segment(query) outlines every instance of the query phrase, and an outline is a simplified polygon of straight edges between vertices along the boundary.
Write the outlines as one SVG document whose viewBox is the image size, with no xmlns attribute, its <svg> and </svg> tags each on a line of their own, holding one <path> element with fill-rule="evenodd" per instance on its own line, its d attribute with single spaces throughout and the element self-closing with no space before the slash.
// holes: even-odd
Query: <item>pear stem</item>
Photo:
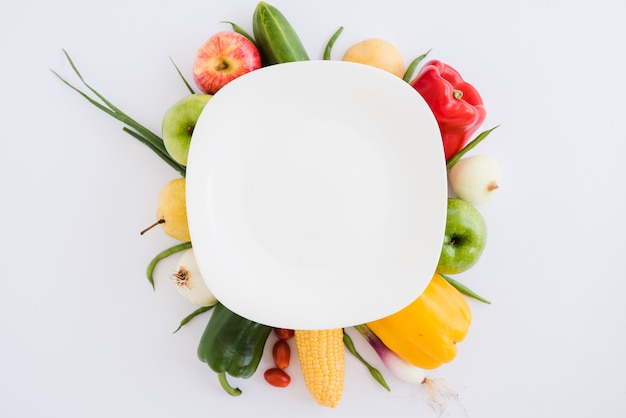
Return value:
<svg viewBox="0 0 626 418">
<path fill-rule="evenodd" d="M 151 225 L 145 229 L 140 232 L 140 235 L 142 235 L 156 226 L 160 224 L 161 224 L 165 223 L 165 219 L 161 218 Z"/>
</svg>

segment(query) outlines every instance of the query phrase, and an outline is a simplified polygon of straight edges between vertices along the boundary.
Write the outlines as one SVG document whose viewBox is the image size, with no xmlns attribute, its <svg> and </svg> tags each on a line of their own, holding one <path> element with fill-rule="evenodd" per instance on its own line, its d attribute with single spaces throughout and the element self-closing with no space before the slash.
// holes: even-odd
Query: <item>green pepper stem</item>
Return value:
<svg viewBox="0 0 626 418">
<path fill-rule="evenodd" d="M 238 396 L 242 394 L 242 392 L 239 388 L 235 388 L 230 385 L 227 379 L 225 371 L 217 374 L 219 383 L 226 392 L 232 396 Z"/>
</svg>

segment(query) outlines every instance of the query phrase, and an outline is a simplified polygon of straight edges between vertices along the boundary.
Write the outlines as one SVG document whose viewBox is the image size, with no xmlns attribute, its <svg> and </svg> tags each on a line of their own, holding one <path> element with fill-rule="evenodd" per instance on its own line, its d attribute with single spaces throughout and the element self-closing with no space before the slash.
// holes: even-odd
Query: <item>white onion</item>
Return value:
<svg viewBox="0 0 626 418">
<path fill-rule="evenodd" d="M 389 350 L 388 352 L 380 356 L 385 365 L 395 376 L 404 381 L 409 383 L 418 385 L 424 383 L 426 378 L 424 370 L 412 365 Z"/>
<path fill-rule="evenodd" d="M 190 301 L 193 305 L 200 306 L 213 306 L 218 302 L 216 298 L 207 286 L 202 277 L 196 262 L 195 256 L 192 249 L 188 249 L 182 253 L 176 268 L 178 270 L 171 276 L 180 294 Z"/>
<path fill-rule="evenodd" d="M 455 196 L 473 205 L 479 205 L 487 202 L 494 194 L 499 189 L 501 181 L 501 171 L 499 163 L 493 158 L 487 155 L 480 154 L 460 159 L 454 166 L 453 164 L 448 173 L 451 189 Z"/>
<path fill-rule="evenodd" d="M 355 326 L 355 329 L 363 336 L 376 352 L 381 360 L 390 371 L 400 379 L 406 382 L 414 384 L 423 384 L 426 378 L 424 370 L 413 365 L 400 357 L 387 347 L 377 335 L 365 324 Z"/>
</svg>

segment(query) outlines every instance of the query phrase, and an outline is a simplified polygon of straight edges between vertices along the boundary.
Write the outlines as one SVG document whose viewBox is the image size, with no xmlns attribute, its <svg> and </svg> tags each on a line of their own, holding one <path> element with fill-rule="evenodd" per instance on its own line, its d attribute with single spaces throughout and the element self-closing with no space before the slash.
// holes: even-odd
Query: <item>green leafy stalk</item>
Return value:
<svg viewBox="0 0 626 418">
<path fill-rule="evenodd" d="M 417 67 L 422 60 L 425 59 L 432 49 L 429 49 L 427 52 L 419 56 L 412 61 L 407 68 L 403 77 L 403 79 L 406 83 L 410 82 L 414 72 Z"/>
<path fill-rule="evenodd" d="M 153 275 L 156 267 L 159 262 L 164 259 L 176 253 L 192 248 L 192 242 L 185 242 L 174 246 L 164 250 L 157 254 L 150 262 L 147 267 L 146 271 L 146 275 L 154 290 L 155 287 Z"/>
<path fill-rule="evenodd" d="M 228 21 L 223 21 L 220 23 L 226 23 L 231 25 L 233 31 L 245 37 L 251 42 L 252 42 L 259 52 L 262 61 L 262 65 L 264 68 L 267 64 L 267 59 L 255 38 L 242 27 L 234 22 Z"/>
<path fill-rule="evenodd" d="M 65 84 L 79 94 L 97 108 L 126 125 L 127 127 L 124 131 L 130 134 L 134 137 L 150 147 L 158 156 L 184 176 L 186 171 L 185 167 L 174 160 L 170 157 L 166 150 L 162 139 L 157 135 L 144 126 L 139 123 L 115 106 L 86 82 L 74 64 L 67 51 L 63 51 L 72 69 L 83 85 L 101 101 L 100 102 L 91 97 L 86 93 L 70 83 L 53 70 L 50 71 Z"/>
<path fill-rule="evenodd" d="M 342 32 L 344 28 L 345 27 L 341 26 L 337 30 L 331 37 L 327 43 L 327 44 L 324 51 L 323 58 L 325 60 L 329 60 L 331 59 L 331 55 L 332 49 L 336 41 Z"/>
<path fill-rule="evenodd" d="M 170 60 L 174 66 L 176 70 L 179 75 L 190 93 L 191 94 L 195 94 L 195 92 L 192 87 L 185 78 L 181 71 L 172 58 L 170 56 Z"/>
<path fill-rule="evenodd" d="M 501 125 L 498 125 L 494 127 L 481 133 L 474 139 L 470 142 L 462 149 L 449 160 L 446 165 L 446 169 L 448 170 L 458 162 L 466 153 L 472 149 L 488 136 L 491 132 Z"/>
<path fill-rule="evenodd" d="M 173 333 L 175 333 L 179 331 L 182 327 L 188 323 L 194 318 L 199 315 L 205 312 L 209 311 L 215 307 L 215 305 L 211 305 L 213 306 L 207 306 L 201 307 L 197 309 L 190 314 L 185 317 L 180 323 L 178 327 Z"/>
<path fill-rule="evenodd" d="M 165 162 L 182 175 L 185 176 L 185 168 L 175 161 L 169 157 L 169 155 L 165 150 L 165 152 L 157 146 L 140 134 L 127 127 L 122 127 L 123 131 L 134 137 L 142 143 L 147 146 Z"/>
<path fill-rule="evenodd" d="M 465 295 L 487 304 L 491 304 L 491 302 L 479 295 L 464 284 L 460 283 L 447 275 L 441 274 L 444 279 L 461 293 Z"/>
<path fill-rule="evenodd" d="M 233 22 L 229 21 L 223 21 L 220 23 L 225 23 L 230 24 L 234 32 L 238 33 L 242 35 L 252 42 L 257 48 L 258 50 L 258 46 L 253 36 L 252 36 L 244 29 L 239 25 Z"/>
<path fill-rule="evenodd" d="M 354 355 L 368 370 L 375 380 L 388 391 L 390 391 L 390 388 L 387 383 L 380 371 L 375 368 L 368 363 L 357 351 L 352 339 L 344 330 L 343 333 L 343 338 L 344 344 L 350 353 Z"/>
</svg>

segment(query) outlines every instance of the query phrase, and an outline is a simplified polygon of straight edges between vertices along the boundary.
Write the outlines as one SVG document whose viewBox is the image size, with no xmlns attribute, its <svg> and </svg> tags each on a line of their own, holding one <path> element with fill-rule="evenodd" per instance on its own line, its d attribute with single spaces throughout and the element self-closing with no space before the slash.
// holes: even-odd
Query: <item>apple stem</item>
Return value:
<svg viewBox="0 0 626 418">
<path fill-rule="evenodd" d="M 140 235 L 142 235 L 150 230 L 156 226 L 160 224 L 166 223 L 164 222 L 166 221 L 162 218 L 161 218 L 151 225 L 145 229 L 140 232 Z"/>
<path fill-rule="evenodd" d="M 216 70 L 221 71 L 225 70 L 230 67 L 229 66 L 227 62 L 223 60 L 216 66 Z"/>
</svg>

